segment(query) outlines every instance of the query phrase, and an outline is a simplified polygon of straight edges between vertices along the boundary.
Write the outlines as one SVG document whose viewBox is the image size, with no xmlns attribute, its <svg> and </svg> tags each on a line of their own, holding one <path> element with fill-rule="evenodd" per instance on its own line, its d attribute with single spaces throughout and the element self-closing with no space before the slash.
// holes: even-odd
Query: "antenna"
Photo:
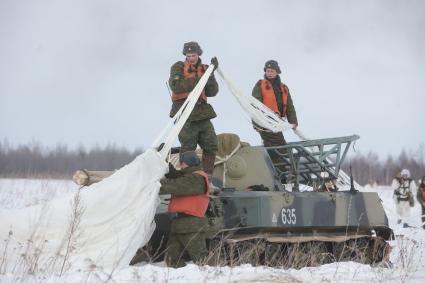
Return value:
<svg viewBox="0 0 425 283">
<path fill-rule="evenodd" d="M 357 191 L 354 186 L 354 181 L 352 173 L 352 167 L 350 162 L 350 192 L 354 192 L 353 193 Z"/>
</svg>

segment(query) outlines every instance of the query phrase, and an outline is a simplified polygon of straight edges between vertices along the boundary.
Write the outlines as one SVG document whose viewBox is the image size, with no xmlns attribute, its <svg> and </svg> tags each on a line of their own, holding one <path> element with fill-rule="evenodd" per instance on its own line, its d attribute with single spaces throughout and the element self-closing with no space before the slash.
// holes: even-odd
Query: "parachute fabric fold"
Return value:
<svg viewBox="0 0 425 283">
<path fill-rule="evenodd" d="M 183 106 L 158 139 L 165 138 L 165 145 L 159 153 L 151 147 L 131 162 L 100 182 L 52 200 L 46 203 L 20 209 L 0 212 L 0 242 L 2 272 L 17 274 L 36 273 L 61 273 L 68 270 L 86 269 L 97 266 L 108 272 L 127 265 L 139 248 L 148 242 L 155 228 L 154 218 L 159 199 L 158 194 L 160 186 L 159 181 L 169 169 L 164 160 L 191 112 L 213 70 L 210 66 L 186 100 Z"/>
</svg>

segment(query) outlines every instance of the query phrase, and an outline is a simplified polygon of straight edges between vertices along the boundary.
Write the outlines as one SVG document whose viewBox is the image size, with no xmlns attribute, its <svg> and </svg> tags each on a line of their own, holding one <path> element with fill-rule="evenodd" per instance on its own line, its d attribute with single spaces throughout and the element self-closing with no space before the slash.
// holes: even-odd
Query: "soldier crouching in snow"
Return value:
<svg viewBox="0 0 425 283">
<path fill-rule="evenodd" d="M 185 265 L 186 254 L 193 262 L 198 263 L 207 256 L 207 252 L 206 239 L 209 225 L 208 220 L 205 216 L 209 202 L 209 183 L 207 174 L 199 168 L 200 160 L 194 151 L 190 151 L 180 154 L 181 171 L 168 172 L 167 178 L 161 180 L 160 194 L 171 194 L 171 198 L 167 212 L 177 213 L 171 224 L 170 233 L 168 238 L 166 260 L 167 266 L 174 267 L 181 267 Z"/>
<path fill-rule="evenodd" d="M 400 224 L 403 222 L 403 228 L 409 227 L 408 220 L 410 213 L 410 207 L 414 206 L 413 190 L 415 189 L 415 185 L 414 181 L 410 177 L 410 173 L 408 169 L 403 169 L 400 174 L 400 177 L 393 178 L 392 187 L 394 190 L 394 197 L 396 209 L 399 218 L 398 219 L 397 223 Z"/>
</svg>

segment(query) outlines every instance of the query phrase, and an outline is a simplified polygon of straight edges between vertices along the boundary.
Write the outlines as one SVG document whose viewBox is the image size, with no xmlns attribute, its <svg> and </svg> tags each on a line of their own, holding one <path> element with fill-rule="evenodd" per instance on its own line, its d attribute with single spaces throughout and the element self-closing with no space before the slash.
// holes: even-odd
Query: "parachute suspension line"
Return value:
<svg viewBox="0 0 425 283">
<path fill-rule="evenodd" d="M 173 118 L 168 122 L 166 127 L 162 131 L 161 133 L 151 146 L 154 147 L 158 145 L 161 141 L 165 139 L 164 145 L 160 151 L 161 158 L 165 161 L 170 151 L 173 144 L 177 138 L 181 130 L 189 117 L 203 90 L 214 68 L 213 66 L 209 66 L 208 68 L 195 87 L 186 99 L 183 104 Z M 167 132 L 169 134 L 166 136 Z"/>
<path fill-rule="evenodd" d="M 270 109 L 261 102 L 254 97 L 245 95 L 235 87 L 231 81 L 225 77 L 220 68 L 217 71 L 229 89 L 231 93 L 235 98 L 240 105 L 255 123 L 264 128 L 274 133 L 287 130 L 294 127 L 284 118 L 279 117 Z"/>
<path fill-rule="evenodd" d="M 308 140 L 308 138 L 306 138 L 306 136 L 297 128 L 293 130 L 294 134 L 298 136 L 300 139 L 301 140 Z"/>
</svg>

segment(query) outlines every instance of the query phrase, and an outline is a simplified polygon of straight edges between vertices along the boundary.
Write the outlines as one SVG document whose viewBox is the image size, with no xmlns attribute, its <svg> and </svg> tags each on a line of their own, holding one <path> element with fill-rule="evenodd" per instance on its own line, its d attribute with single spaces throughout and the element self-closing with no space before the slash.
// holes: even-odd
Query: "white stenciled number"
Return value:
<svg viewBox="0 0 425 283">
<path fill-rule="evenodd" d="M 284 223 L 285 225 L 287 221 L 286 214 L 286 209 L 283 208 L 281 211 L 281 216 L 283 225 Z"/>
<path fill-rule="evenodd" d="M 297 222 L 297 216 L 295 214 L 295 208 L 294 208 L 292 209 L 291 210 L 291 216 L 292 224 L 298 223 Z"/>
<path fill-rule="evenodd" d="M 285 209 L 284 207 L 281 211 L 281 215 L 282 223 L 285 224 L 296 224 L 296 212 L 295 208 L 289 209 Z"/>
</svg>

